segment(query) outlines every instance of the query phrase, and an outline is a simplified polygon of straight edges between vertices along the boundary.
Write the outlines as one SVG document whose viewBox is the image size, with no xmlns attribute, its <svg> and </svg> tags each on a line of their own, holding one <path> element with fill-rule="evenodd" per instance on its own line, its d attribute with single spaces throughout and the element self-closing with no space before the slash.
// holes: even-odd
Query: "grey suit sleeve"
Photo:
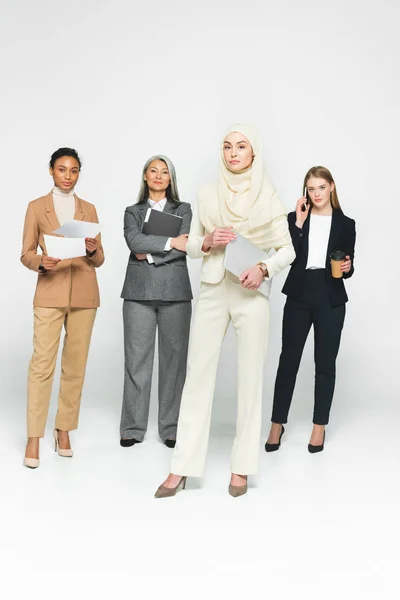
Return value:
<svg viewBox="0 0 400 600">
<path fill-rule="evenodd" d="M 152 253 L 153 258 L 155 266 L 158 266 L 175 260 L 182 257 L 185 253 L 175 249 L 171 249 L 171 250 L 167 252 L 157 253 Z M 182 206 L 180 216 L 182 217 L 182 221 L 178 236 L 184 234 L 189 234 L 192 217 L 192 212 L 190 204 L 186 203 Z"/>
<path fill-rule="evenodd" d="M 168 240 L 167 236 L 144 235 L 141 231 L 141 220 L 139 214 L 134 209 L 128 208 L 125 210 L 124 221 L 124 236 L 129 249 L 134 254 L 149 254 L 162 253 Z"/>
</svg>

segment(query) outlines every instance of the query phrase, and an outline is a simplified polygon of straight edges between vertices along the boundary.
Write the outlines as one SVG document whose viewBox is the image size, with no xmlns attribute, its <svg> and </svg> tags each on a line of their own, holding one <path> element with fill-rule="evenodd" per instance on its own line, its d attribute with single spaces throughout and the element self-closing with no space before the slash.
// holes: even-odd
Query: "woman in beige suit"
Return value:
<svg viewBox="0 0 400 600">
<path fill-rule="evenodd" d="M 39 439 L 44 436 L 53 379 L 62 326 L 65 330 L 61 369 L 61 379 L 55 428 L 53 432 L 56 450 L 60 456 L 69 457 L 73 455 L 68 432 L 77 428 L 81 396 L 91 335 L 99 300 L 99 293 L 95 269 L 104 263 L 104 255 L 99 234 L 95 239 L 89 238 L 85 240 L 86 256 L 74 259 L 62 260 L 47 255 L 43 234 L 51 235 L 66 221 L 71 219 L 93 222 L 98 222 L 95 206 L 75 196 L 74 189 L 80 175 L 81 161 L 76 151 L 70 148 L 61 148 L 52 154 L 50 162 L 50 173 L 54 181 L 54 188 L 50 193 L 29 203 L 25 220 L 21 261 L 28 268 L 39 274 L 34 301 L 34 350 L 28 373 L 28 402 L 27 419 L 28 439 L 24 462 L 25 466 L 36 469 L 39 465 Z M 41 254 L 36 253 L 40 246 Z"/>
<path fill-rule="evenodd" d="M 191 258 L 203 258 L 200 293 L 193 322 L 188 362 L 188 372 L 182 397 L 176 444 L 169 477 L 157 490 L 156 497 L 172 496 L 186 481 L 187 476 L 202 477 L 209 436 L 210 421 L 217 368 L 222 343 L 230 320 L 235 328 L 238 348 L 238 407 L 237 428 L 231 460 L 231 479 L 228 492 L 235 497 L 247 492 L 247 475 L 257 473 L 260 443 L 263 369 L 267 345 L 269 314 L 269 300 L 257 290 L 264 278 L 270 278 L 290 264 L 295 256 L 288 228 L 285 210 L 264 171 L 261 144 L 255 133 L 247 125 L 236 125 L 229 128 L 222 139 L 218 181 L 201 189 L 198 195 L 197 209 L 193 218 L 186 251 Z M 225 246 L 235 238 L 236 231 L 266 252 L 273 248 L 277 252 L 265 261 L 249 268 L 238 278 L 227 272 L 223 265 Z"/>
</svg>

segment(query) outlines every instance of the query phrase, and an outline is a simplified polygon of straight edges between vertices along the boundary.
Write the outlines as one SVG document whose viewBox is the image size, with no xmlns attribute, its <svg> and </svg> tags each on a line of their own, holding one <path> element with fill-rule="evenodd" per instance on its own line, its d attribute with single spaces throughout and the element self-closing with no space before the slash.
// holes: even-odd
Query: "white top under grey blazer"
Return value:
<svg viewBox="0 0 400 600">
<path fill-rule="evenodd" d="M 166 301 L 188 301 L 192 299 L 192 294 L 186 259 L 186 253 L 174 249 L 166 250 L 169 237 L 163 236 L 146 235 L 142 233 L 145 216 L 150 206 L 149 201 L 127 207 L 124 219 L 124 236 L 130 252 L 121 298 L 128 300 L 145 301 L 161 300 Z M 182 217 L 182 222 L 178 235 L 189 233 L 192 213 L 190 204 L 182 202 L 177 205 L 168 200 L 165 205 L 164 211 Z M 136 254 L 150 254 L 153 262 L 137 259 Z"/>
</svg>

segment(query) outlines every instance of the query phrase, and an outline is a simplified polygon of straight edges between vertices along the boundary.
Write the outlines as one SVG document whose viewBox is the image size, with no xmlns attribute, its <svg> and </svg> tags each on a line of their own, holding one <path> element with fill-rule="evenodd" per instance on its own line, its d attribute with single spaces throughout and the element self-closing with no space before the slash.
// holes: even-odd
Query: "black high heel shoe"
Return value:
<svg viewBox="0 0 400 600">
<path fill-rule="evenodd" d="M 279 438 L 279 442 L 274 444 L 271 444 L 267 442 L 265 444 L 265 450 L 267 453 L 277 451 L 280 447 L 281 443 L 281 439 L 285 430 L 284 426 L 282 424 L 282 430 Z"/>
<path fill-rule="evenodd" d="M 308 451 L 311 453 L 317 453 L 323 451 L 324 447 L 325 437 L 325 431 L 324 429 L 323 443 L 320 445 L 316 445 L 308 444 Z"/>
</svg>

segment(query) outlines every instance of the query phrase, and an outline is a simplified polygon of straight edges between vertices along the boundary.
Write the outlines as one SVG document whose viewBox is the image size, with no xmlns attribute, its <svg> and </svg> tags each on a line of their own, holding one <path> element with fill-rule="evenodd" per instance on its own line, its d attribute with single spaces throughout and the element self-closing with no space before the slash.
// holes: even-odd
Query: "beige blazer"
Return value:
<svg viewBox="0 0 400 600">
<path fill-rule="evenodd" d="M 41 274 L 38 269 L 41 262 L 41 255 L 37 253 L 39 246 L 43 254 L 47 255 L 43 234 L 51 235 L 60 225 L 55 212 L 52 192 L 29 203 L 26 214 L 23 235 L 23 245 L 21 255 L 21 262 L 28 268 L 39 273 L 33 304 L 38 307 L 56 307 L 95 308 L 99 306 L 100 300 L 95 267 L 99 267 L 105 262 L 100 233 L 96 238 L 99 242 L 99 247 L 93 256 L 61 260 L 57 265 L 54 270 Z M 75 196 L 76 207 L 74 219 L 92 222 L 98 222 L 96 210 L 93 205 Z"/>
<path fill-rule="evenodd" d="M 217 225 L 212 224 L 220 221 L 218 204 L 215 199 L 217 194 L 214 183 L 200 189 L 197 200 L 197 205 L 193 215 L 186 252 L 190 258 L 203 258 L 201 277 L 202 282 L 215 284 L 220 282 L 226 273 L 223 264 L 225 252 L 225 246 L 213 248 L 206 253 L 201 250 L 205 235 L 210 235 Z M 264 261 L 268 268 L 269 278 L 271 278 L 293 262 L 296 257 L 288 227 L 287 217 L 283 215 L 264 225 L 271 229 L 271 238 L 276 240 L 274 247 L 276 253 Z M 258 215 L 252 215 L 252 219 L 256 222 Z M 269 252 L 270 248 L 263 248 L 264 252 Z"/>
</svg>

